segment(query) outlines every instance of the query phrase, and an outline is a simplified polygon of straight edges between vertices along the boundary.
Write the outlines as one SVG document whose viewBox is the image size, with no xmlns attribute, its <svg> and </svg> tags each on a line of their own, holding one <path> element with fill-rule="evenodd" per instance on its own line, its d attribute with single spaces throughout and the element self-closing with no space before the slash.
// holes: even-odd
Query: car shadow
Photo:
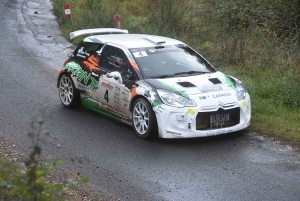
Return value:
<svg viewBox="0 0 300 201">
<path fill-rule="evenodd" d="M 148 139 L 146 140 L 152 143 L 155 143 L 170 144 L 170 145 L 175 144 L 187 144 L 185 145 L 192 144 L 190 145 L 197 144 L 206 144 L 218 142 L 228 141 L 232 141 L 237 140 L 243 137 L 247 134 L 247 128 L 246 130 L 238 131 L 231 133 L 214 136 L 205 137 L 189 138 L 185 138 L 167 139 L 158 138 L 154 139 Z"/>
</svg>

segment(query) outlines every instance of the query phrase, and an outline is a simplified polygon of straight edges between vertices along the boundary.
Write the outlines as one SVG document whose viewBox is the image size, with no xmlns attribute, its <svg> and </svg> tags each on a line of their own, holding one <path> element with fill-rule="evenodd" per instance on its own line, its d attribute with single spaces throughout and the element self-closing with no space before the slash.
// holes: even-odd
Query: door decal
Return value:
<svg viewBox="0 0 300 201">
<path fill-rule="evenodd" d="M 80 65 L 74 62 L 70 62 L 65 65 L 64 69 L 71 73 L 72 77 L 76 77 L 78 82 L 74 83 L 78 88 L 78 84 L 79 82 L 84 85 L 87 85 L 90 81 L 90 85 L 88 85 L 89 90 L 94 91 L 98 89 L 98 81 L 91 77 L 91 73 L 87 73 L 89 72 L 83 70 Z M 79 85 L 81 86 L 83 85 Z M 85 87 L 84 89 L 86 89 Z"/>
</svg>

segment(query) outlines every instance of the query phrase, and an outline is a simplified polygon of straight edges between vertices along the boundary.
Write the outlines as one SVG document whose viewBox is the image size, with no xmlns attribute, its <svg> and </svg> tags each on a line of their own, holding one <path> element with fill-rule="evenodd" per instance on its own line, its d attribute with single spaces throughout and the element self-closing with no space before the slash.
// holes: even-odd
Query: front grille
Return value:
<svg viewBox="0 0 300 201">
<path fill-rule="evenodd" d="M 221 108 L 219 110 L 212 112 L 200 112 L 197 114 L 196 121 L 196 130 L 209 130 L 223 128 L 230 127 L 236 125 L 240 123 L 240 109 L 239 107 L 231 109 L 225 110 Z"/>
<path fill-rule="evenodd" d="M 240 106 L 236 103 L 227 103 L 225 104 L 221 103 L 221 104 L 206 106 L 201 107 L 201 110 L 204 111 L 210 111 L 216 109 L 217 107 L 222 106 L 223 109 L 229 109 L 233 108 L 238 107 Z"/>
</svg>

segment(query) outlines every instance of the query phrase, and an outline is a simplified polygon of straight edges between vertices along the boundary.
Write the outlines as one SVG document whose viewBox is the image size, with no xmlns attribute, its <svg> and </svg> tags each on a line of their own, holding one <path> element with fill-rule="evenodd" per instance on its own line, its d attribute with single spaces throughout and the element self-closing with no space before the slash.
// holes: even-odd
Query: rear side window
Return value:
<svg viewBox="0 0 300 201">
<path fill-rule="evenodd" d="M 92 43 L 88 42 L 84 42 L 80 44 L 74 52 L 73 54 L 75 59 L 80 60 L 86 60 L 89 56 L 93 54 L 103 46 L 103 44 Z"/>
</svg>

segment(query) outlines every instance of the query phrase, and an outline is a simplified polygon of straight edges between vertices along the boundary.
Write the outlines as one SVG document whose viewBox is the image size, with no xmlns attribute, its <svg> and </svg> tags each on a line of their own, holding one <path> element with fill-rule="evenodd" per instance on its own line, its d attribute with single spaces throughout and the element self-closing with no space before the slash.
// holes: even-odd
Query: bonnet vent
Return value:
<svg viewBox="0 0 300 201">
<path fill-rule="evenodd" d="M 208 80 L 214 84 L 218 84 L 222 82 L 217 78 L 212 78 Z"/>
<path fill-rule="evenodd" d="M 177 84 L 181 85 L 179 86 L 188 87 L 197 87 L 195 85 L 189 82 L 177 82 Z"/>
</svg>

